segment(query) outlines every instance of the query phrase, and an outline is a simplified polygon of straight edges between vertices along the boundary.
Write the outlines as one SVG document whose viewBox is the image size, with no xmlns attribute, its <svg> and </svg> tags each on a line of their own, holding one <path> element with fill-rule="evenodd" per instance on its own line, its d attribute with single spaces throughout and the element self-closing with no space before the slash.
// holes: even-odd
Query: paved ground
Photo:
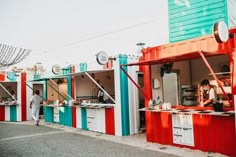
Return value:
<svg viewBox="0 0 236 157">
<path fill-rule="evenodd" d="M 172 155 L 155 151 L 152 151 L 140 148 L 117 143 L 97 138 L 90 137 L 67 131 L 59 129 L 51 128 L 43 126 L 38 127 L 31 125 L 22 124 L 0 123 L 0 157 L 54 157 L 63 157 L 81 157 L 79 156 L 88 157 L 104 157 L 108 156 L 113 157 L 133 157 L 131 156 L 140 157 L 145 157 L 143 156 L 152 157 L 176 157 Z"/>
<path fill-rule="evenodd" d="M 185 157 L 227 157 L 217 153 L 212 153 L 204 152 L 197 150 L 193 150 L 185 148 L 181 148 L 170 146 L 162 145 L 154 143 L 146 142 L 145 134 L 139 134 L 130 136 L 122 137 L 114 136 L 103 134 L 97 132 L 87 131 L 75 128 L 67 127 L 61 125 L 49 123 L 44 123 L 42 120 L 39 127 L 34 126 L 33 121 L 29 121 L 25 122 L 0 122 L 0 157 L 44 157 L 52 157 L 57 156 L 74 157 L 72 156 L 81 157 L 79 156 L 88 157 L 136 157 L 146 157 L 174 157 L 178 156 Z"/>
</svg>

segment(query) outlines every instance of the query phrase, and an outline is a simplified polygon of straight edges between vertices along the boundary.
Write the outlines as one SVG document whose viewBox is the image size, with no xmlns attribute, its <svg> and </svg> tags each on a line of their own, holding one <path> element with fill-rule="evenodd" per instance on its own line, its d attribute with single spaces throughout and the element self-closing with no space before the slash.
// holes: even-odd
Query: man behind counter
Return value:
<svg viewBox="0 0 236 157">
<path fill-rule="evenodd" d="M 202 107 L 207 106 L 211 106 L 213 102 L 214 103 L 216 100 L 217 102 L 217 96 L 215 91 L 213 87 L 210 85 L 209 80 L 205 79 L 203 81 L 202 79 L 200 86 L 201 84 L 200 89 L 200 102 Z"/>
</svg>

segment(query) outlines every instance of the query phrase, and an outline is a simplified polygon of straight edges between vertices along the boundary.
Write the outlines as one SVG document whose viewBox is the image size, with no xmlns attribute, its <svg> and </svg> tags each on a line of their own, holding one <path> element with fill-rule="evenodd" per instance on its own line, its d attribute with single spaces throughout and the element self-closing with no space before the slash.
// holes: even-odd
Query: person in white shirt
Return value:
<svg viewBox="0 0 236 157">
<path fill-rule="evenodd" d="M 98 97 L 98 101 L 101 103 L 105 102 L 104 101 L 103 99 L 104 95 L 104 92 L 100 89 L 99 89 L 97 97 Z M 102 85 L 101 87 L 104 89 L 104 87 Z"/>
<path fill-rule="evenodd" d="M 215 89 L 212 87 L 211 86 L 209 82 L 210 81 L 206 79 L 202 81 L 201 84 L 202 87 L 204 91 L 204 96 L 202 102 L 204 106 L 208 106 L 213 105 L 211 104 L 217 101 L 217 97 Z"/>
<path fill-rule="evenodd" d="M 43 102 L 43 101 L 42 97 L 39 96 L 39 92 L 40 94 L 39 90 L 35 90 L 34 93 L 34 94 L 31 99 L 30 104 L 30 108 L 32 108 L 32 118 L 34 119 L 36 127 L 37 126 L 39 125 L 39 116 L 40 104 L 44 103 Z"/>
</svg>

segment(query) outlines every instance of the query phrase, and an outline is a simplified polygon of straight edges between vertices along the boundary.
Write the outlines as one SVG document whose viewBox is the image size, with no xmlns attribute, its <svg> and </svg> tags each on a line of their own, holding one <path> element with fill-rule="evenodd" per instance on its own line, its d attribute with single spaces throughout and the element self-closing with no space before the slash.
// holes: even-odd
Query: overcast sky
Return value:
<svg viewBox="0 0 236 157">
<path fill-rule="evenodd" d="M 106 51 L 109 55 L 120 54 L 135 54 L 138 49 L 136 45 L 139 41 L 146 43 L 146 47 L 156 46 L 162 44 L 168 43 L 168 23 L 167 0 L 77 0 L 0 0 L 0 43 L 32 49 L 31 53 L 24 61 L 17 65 L 19 67 L 24 67 L 38 62 L 42 62 L 48 68 L 55 64 L 60 64 L 63 66 L 71 64 L 78 64 L 81 62 L 91 62 L 95 61 L 95 54 L 100 51 Z"/>
</svg>

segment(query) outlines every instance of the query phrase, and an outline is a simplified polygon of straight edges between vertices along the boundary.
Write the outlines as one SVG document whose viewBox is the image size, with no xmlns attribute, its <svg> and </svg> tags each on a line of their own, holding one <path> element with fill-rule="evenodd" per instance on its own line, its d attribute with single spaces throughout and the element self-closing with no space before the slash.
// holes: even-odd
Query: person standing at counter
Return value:
<svg viewBox="0 0 236 157">
<path fill-rule="evenodd" d="M 99 87 L 98 96 L 97 94 L 98 100 L 99 102 L 103 103 L 104 102 L 103 98 L 105 94 L 104 95 L 103 89 L 102 91 Z M 104 89 L 104 87 L 102 85 L 101 87 Z"/>
<path fill-rule="evenodd" d="M 32 108 L 32 118 L 34 119 L 36 127 L 37 126 L 39 125 L 39 116 L 40 104 L 44 103 L 43 102 L 43 101 L 42 97 L 39 96 L 39 92 L 40 94 L 39 90 L 35 90 L 34 94 L 31 99 L 30 104 L 30 108 Z"/>
<path fill-rule="evenodd" d="M 10 91 L 12 101 L 15 101 L 16 99 L 15 91 L 13 90 Z"/>
<path fill-rule="evenodd" d="M 215 102 L 217 101 L 217 97 L 215 89 L 211 86 L 209 80 L 205 79 L 203 81 L 202 79 L 200 86 L 201 84 L 200 88 L 201 92 L 200 90 L 200 102 L 202 107 L 209 106 L 210 106 Z"/>
<path fill-rule="evenodd" d="M 98 101 L 101 103 L 108 103 L 109 102 L 109 98 L 108 97 L 104 92 L 105 91 L 103 91 L 100 89 L 99 89 L 97 97 L 98 97 Z M 106 89 L 102 86 L 101 85 L 102 89 Z"/>
</svg>

